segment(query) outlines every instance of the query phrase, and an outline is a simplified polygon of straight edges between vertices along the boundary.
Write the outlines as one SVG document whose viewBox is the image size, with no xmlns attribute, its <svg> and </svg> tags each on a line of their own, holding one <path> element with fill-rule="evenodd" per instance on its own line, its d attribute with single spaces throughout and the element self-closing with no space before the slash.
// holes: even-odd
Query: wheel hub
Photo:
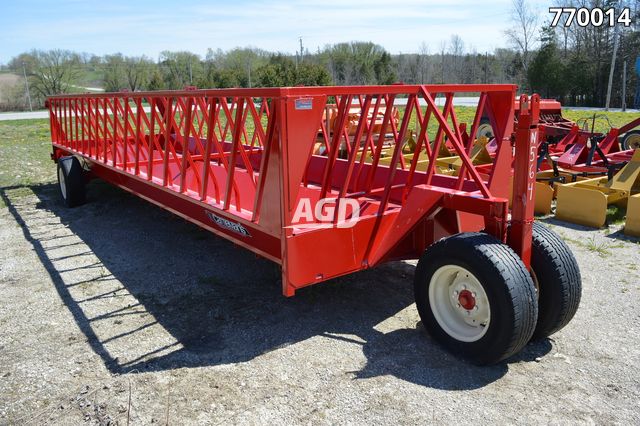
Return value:
<svg viewBox="0 0 640 426">
<path fill-rule="evenodd" d="M 469 270 L 457 265 L 445 265 L 437 270 L 432 277 L 429 290 L 430 294 L 430 302 L 433 313 L 441 327 L 450 335 L 460 341 L 471 342 L 480 339 L 485 334 L 490 322 L 490 309 L 488 297 L 480 282 Z"/>
<path fill-rule="evenodd" d="M 466 310 L 472 310 L 476 306 L 476 302 L 475 298 L 472 293 L 468 290 L 463 290 L 459 293 L 458 300 L 459 304 Z"/>
</svg>

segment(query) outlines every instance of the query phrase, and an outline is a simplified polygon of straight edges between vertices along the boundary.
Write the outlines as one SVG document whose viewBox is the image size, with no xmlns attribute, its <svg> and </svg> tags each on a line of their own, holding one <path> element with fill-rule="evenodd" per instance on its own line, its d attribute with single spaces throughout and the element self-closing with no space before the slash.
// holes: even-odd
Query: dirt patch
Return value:
<svg viewBox="0 0 640 426">
<path fill-rule="evenodd" d="M 413 262 L 395 263 L 309 288 L 290 300 L 281 296 L 276 266 L 119 190 L 97 181 L 89 185 L 88 204 L 72 210 L 62 207 L 54 184 L 19 186 L 1 190 L 5 206 L 0 215 L 0 423 L 124 424 L 173 423 L 184 424 L 261 423 L 460 423 L 484 422 L 567 423 L 581 422 L 639 424 L 639 399 L 640 321 L 636 302 L 640 294 L 640 246 L 613 227 L 609 233 L 545 221 L 571 244 L 582 268 L 584 284 L 583 302 L 574 320 L 552 339 L 528 345 L 518 357 L 500 365 L 483 368 L 472 366 L 442 350 L 424 331 L 414 306 L 412 290 Z"/>
</svg>

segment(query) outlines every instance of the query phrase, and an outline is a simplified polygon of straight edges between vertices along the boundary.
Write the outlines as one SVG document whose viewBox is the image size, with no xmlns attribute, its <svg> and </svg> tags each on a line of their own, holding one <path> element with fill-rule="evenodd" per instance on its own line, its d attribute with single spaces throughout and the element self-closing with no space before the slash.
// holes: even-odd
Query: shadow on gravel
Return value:
<svg viewBox="0 0 640 426">
<path fill-rule="evenodd" d="M 53 263 L 61 254 L 48 248 L 57 238 L 29 228 L 29 214 L 23 212 L 7 194 L 8 187 L 0 190 L 0 194 L 51 277 L 59 294 L 91 346 L 112 373 L 152 371 L 239 363 L 311 338 L 338 339 L 360 345 L 367 360 L 366 367 L 353 373 L 356 380 L 388 374 L 424 386 L 454 390 L 479 388 L 499 379 L 509 370 L 507 364 L 490 367 L 476 367 L 454 357 L 430 339 L 421 325 L 384 334 L 373 328 L 413 304 L 412 280 L 414 267 L 403 263 L 391 264 L 338 279 L 299 291 L 296 297 L 288 299 L 281 295 L 277 266 L 125 192 L 99 181 L 88 184 L 88 204 L 69 210 L 59 201 L 56 184 L 29 187 L 40 200 L 35 207 L 55 214 L 90 250 L 113 276 L 139 303 L 129 306 L 120 306 L 96 318 L 86 314 L 88 302 L 116 300 L 117 293 L 107 288 L 88 298 L 73 298 L 74 287 L 87 284 L 101 288 L 101 278 L 66 282 Z M 136 348 L 137 342 L 148 338 L 148 325 L 127 328 L 131 331 L 100 339 L 94 322 L 112 318 L 127 324 L 131 315 L 146 311 L 175 340 L 168 344 L 160 343 L 155 350 L 138 349 L 138 353 L 118 353 L 112 344 L 125 339 L 123 347 Z M 530 361 L 550 351 L 551 345 L 546 341 L 531 344 L 511 362 Z M 62 238 L 56 248 L 74 245 Z M 94 268 L 93 263 L 80 268 Z"/>
<path fill-rule="evenodd" d="M 564 221 L 559 220 L 552 216 L 549 217 L 536 218 L 536 222 L 537 221 L 556 226 L 561 227 L 567 228 L 579 231 L 591 231 L 593 232 L 600 231 L 602 229 L 589 227 Z"/>
<path fill-rule="evenodd" d="M 625 241 L 633 243 L 640 243 L 640 238 L 638 237 L 631 236 L 624 233 L 624 229 L 620 229 L 620 230 L 611 233 L 605 236 L 608 238 L 612 239 Z"/>
</svg>

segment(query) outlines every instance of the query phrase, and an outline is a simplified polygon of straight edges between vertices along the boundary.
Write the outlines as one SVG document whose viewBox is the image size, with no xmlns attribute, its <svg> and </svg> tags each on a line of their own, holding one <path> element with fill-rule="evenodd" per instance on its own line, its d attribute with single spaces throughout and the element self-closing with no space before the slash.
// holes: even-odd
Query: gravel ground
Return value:
<svg viewBox="0 0 640 426">
<path fill-rule="evenodd" d="M 529 345 L 517 357 L 497 366 L 477 368 L 445 352 L 425 333 L 412 300 L 413 262 L 395 263 L 303 290 L 291 300 L 280 296 L 278 269 L 273 264 L 102 182 L 90 184 L 87 204 L 74 210 L 62 207 L 53 184 L 1 190 L 5 206 L 0 211 L 0 424 L 162 424 L 423 423 L 640 424 L 640 344 L 640 312 L 637 308 L 640 295 L 640 244 L 623 236 L 617 228 L 595 230 L 544 220 L 571 245 L 582 268 L 584 290 L 581 307 L 573 321 L 551 339 Z"/>
</svg>

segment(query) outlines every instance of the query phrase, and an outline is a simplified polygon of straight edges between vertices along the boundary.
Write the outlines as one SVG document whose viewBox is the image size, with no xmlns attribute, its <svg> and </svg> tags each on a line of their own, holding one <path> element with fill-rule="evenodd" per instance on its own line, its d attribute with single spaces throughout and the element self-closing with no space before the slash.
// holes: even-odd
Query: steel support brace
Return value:
<svg viewBox="0 0 640 426">
<path fill-rule="evenodd" d="M 511 227 L 508 242 L 511 247 L 521 258 L 527 268 L 531 266 L 531 253 L 532 233 L 534 217 L 536 171 L 538 147 L 538 127 L 540 100 L 538 95 L 533 95 L 530 99 L 523 94 L 520 98 L 520 114 L 517 129 L 515 135 L 515 150 L 513 196 Z"/>
</svg>

